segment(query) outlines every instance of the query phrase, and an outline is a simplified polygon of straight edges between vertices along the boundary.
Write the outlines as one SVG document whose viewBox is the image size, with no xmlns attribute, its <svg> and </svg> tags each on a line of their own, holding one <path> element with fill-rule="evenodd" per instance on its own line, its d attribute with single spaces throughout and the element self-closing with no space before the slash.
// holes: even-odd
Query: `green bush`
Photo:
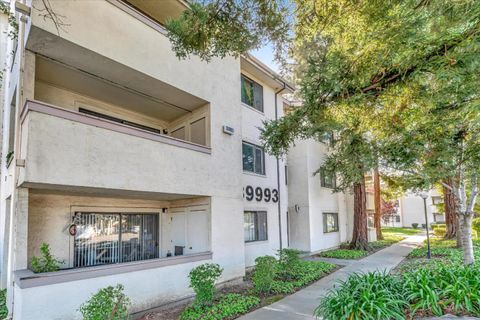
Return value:
<svg viewBox="0 0 480 320">
<path fill-rule="evenodd" d="M 440 237 L 444 237 L 446 234 L 446 228 L 445 226 L 435 225 L 434 229 L 433 227 L 433 232 L 435 236 Z"/>
<path fill-rule="evenodd" d="M 287 294 L 291 293 L 295 291 L 295 287 L 293 283 L 292 282 L 280 281 L 275 281 L 272 283 L 271 290 L 272 292 L 278 294 Z"/>
<path fill-rule="evenodd" d="M 418 227 L 418 223 L 412 223 L 412 227 L 413 229 L 417 229 Z"/>
<path fill-rule="evenodd" d="M 476 231 L 477 233 L 477 237 L 480 237 L 480 217 L 478 218 L 473 219 L 472 224 L 472 229 Z"/>
<path fill-rule="evenodd" d="M 366 274 L 352 274 L 346 281 L 340 282 L 339 286 L 335 287 L 324 296 L 320 304 L 315 311 L 315 315 L 325 320 L 336 320 L 340 319 L 359 320 L 369 319 L 370 320 L 377 320 L 394 319 L 401 320 L 405 319 L 403 311 L 407 304 L 403 298 L 401 281 L 397 278 L 391 276 L 386 273 L 375 272 Z"/>
<path fill-rule="evenodd" d="M 4 290 L 0 290 L 0 319 L 5 319 L 8 315 L 8 310 L 6 302 L 6 289 L 2 289 Z"/>
<path fill-rule="evenodd" d="M 60 265 L 65 261 L 56 259 L 51 253 L 50 250 L 49 245 L 43 242 L 40 248 L 41 253 L 41 257 L 34 256 L 31 261 L 31 270 L 36 273 L 48 272 L 52 272 L 60 270 Z"/>
<path fill-rule="evenodd" d="M 111 286 L 101 289 L 88 300 L 88 301 L 81 305 L 79 310 L 82 315 L 84 320 L 102 320 L 106 319 L 113 320 L 124 320 L 129 318 L 128 313 L 128 309 L 130 305 L 130 299 L 123 293 L 124 287 L 120 283 L 114 287 Z"/>
<path fill-rule="evenodd" d="M 368 252 L 363 250 L 347 249 L 336 249 L 334 250 L 330 250 L 322 252 L 319 255 L 323 257 L 333 258 L 340 259 L 358 259 L 368 255 Z"/>
<path fill-rule="evenodd" d="M 252 279 L 255 291 L 258 293 L 268 294 L 271 290 L 277 273 L 277 260 L 272 256 L 262 256 L 255 259 L 255 267 Z"/>
<path fill-rule="evenodd" d="M 294 280 L 298 277 L 298 273 L 300 272 L 302 260 L 300 259 L 300 255 L 301 251 L 293 249 L 283 249 L 278 251 L 278 275 L 281 280 L 289 281 Z"/>
<path fill-rule="evenodd" d="M 209 305 L 213 302 L 215 291 L 215 283 L 217 279 L 222 275 L 223 269 L 217 264 L 211 264 L 207 263 L 199 266 L 191 270 L 188 276 L 190 280 L 190 287 L 196 292 L 196 297 L 194 303 L 200 306 Z"/>
<path fill-rule="evenodd" d="M 221 298 L 212 305 L 209 306 L 205 305 L 194 305 L 187 308 L 183 311 L 180 317 L 180 320 L 196 320 L 200 319 L 205 320 L 215 320 L 230 319 L 245 313 L 260 304 L 260 299 L 253 296 L 244 296 L 237 294 L 227 294 Z"/>
</svg>

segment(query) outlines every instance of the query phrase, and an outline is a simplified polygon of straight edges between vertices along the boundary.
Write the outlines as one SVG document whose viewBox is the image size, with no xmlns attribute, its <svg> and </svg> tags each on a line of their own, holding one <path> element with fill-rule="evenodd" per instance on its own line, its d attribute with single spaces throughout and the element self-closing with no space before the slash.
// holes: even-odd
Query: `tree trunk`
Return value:
<svg viewBox="0 0 480 320">
<path fill-rule="evenodd" d="M 447 188 L 443 185 L 444 208 L 445 214 L 446 232 L 445 239 L 452 239 L 456 238 L 458 221 L 456 213 L 456 205 L 455 196 L 452 191 Z M 453 186 L 453 178 L 444 179 L 444 183 L 450 186 Z"/>
<path fill-rule="evenodd" d="M 354 192 L 354 220 L 352 242 L 351 240 L 350 247 L 351 249 L 368 250 L 370 249 L 368 242 L 368 233 L 366 204 L 365 180 L 362 177 L 362 181 L 354 184 L 353 188 Z"/>
<path fill-rule="evenodd" d="M 374 226 L 376 229 L 376 234 L 377 240 L 383 240 L 383 236 L 381 228 L 381 202 L 380 177 L 379 172 L 377 167 L 374 171 L 374 205 L 375 209 L 374 216 Z"/>
<path fill-rule="evenodd" d="M 472 238 L 472 224 L 473 214 L 460 214 L 460 230 L 462 242 L 462 246 L 464 255 L 464 264 L 469 265 L 473 264 L 475 260 L 474 255 L 473 245 Z"/>
</svg>

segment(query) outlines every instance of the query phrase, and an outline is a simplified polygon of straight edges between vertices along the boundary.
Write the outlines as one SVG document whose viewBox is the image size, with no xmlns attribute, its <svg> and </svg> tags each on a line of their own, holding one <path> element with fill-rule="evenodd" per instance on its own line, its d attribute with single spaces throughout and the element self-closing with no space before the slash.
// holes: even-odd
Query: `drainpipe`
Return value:
<svg viewBox="0 0 480 320">
<path fill-rule="evenodd" d="M 279 245 L 280 251 L 283 247 L 282 238 L 282 232 L 281 211 L 281 202 L 280 181 L 280 176 L 279 159 L 277 155 L 276 159 L 277 179 L 278 200 L 277 205 L 278 205 L 279 233 Z M 283 86 L 279 91 L 275 92 L 275 120 L 278 120 L 278 105 L 277 98 L 278 94 L 285 90 L 286 86 L 285 82 L 283 82 Z"/>
</svg>

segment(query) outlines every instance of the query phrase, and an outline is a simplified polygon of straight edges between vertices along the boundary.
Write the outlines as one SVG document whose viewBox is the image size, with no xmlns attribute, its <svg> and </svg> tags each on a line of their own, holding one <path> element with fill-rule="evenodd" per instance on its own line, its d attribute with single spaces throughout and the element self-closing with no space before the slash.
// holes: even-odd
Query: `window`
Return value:
<svg viewBox="0 0 480 320">
<path fill-rule="evenodd" d="M 268 239 L 267 224 L 267 211 L 245 211 L 244 214 L 244 236 L 245 242 L 264 241 Z"/>
<path fill-rule="evenodd" d="M 242 75 L 241 78 L 241 101 L 246 104 L 258 110 L 259 111 L 263 112 L 263 87 L 259 84 L 252 80 Z"/>
<path fill-rule="evenodd" d="M 324 167 L 320 168 L 320 175 L 321 187 L 334 189 L 336 186 L 336 177 L 334 173 L 328 172 Z"/>
<path fill-rule="evenodd" d="M 335 232 L 339 231 L 338 220 L 338 213 L 323 213 L 323 232 L 326 233 Z"/>
<path fill-rule="evenodd" d="M 398 224 L 400 221 L 400 216 L 398 215 L 395 216 L 395 220 Z"/>
<path fill-rule="evenodd" d="M 78 268 L 83 267 L 108 264 L 154 259 L 159 257 L 158 238 L 159 221 L 158 214 L 128 213 L 82 213 L 78 212 L 75 214 L 77 223 L 77 231 L 74 240 L 74 267 Z"/>
<path fill-rule="evenodd" d="M 249 143 L 243 142 L 242 147 L 243 169 L 244 171 L 251 172 L 263 175 L 265 175 L 265 156 L 263 148 Z"/>
<path fill-rule="evenodd" d="M 82 113 L 98 117 L 104 119 L 119 123 L 120 123 L 133 127 L 147 131 L 159 134 L 161 133 L 159 129 L 154 128 L 143 125 L 118 118 L 86 109 L 82 108 L 79 108 L 79 112 Z"/>
</svg>

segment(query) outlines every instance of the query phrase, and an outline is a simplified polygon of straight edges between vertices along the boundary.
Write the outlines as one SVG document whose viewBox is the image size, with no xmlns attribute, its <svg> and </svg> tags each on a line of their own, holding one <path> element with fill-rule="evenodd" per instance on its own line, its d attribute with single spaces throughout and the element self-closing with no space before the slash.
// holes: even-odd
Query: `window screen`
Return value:
<svg viewBox="0 0 480 320">
<path fill-rule="evenodd" d="M 241 99 L 243 103 L 256 109 L 263 112 L 263 87 L 259 84 L 252 80 L 242 75 L 241 78 Z"/>
<path fill-rule="evenodd" d="M 323 213 L 323 229 L 324 233 L 335 232 L 339 230 L 338 223 L 338 213 Z"/>
<path fill-rule="evenodd" d="M 243 142 L 242 146 L 242 150 L 243 170 L 249 172 L 251 172 L 263 175 L 265 174 L 265 156 L 263 148 L 249 143 Z"/>
</svg>

